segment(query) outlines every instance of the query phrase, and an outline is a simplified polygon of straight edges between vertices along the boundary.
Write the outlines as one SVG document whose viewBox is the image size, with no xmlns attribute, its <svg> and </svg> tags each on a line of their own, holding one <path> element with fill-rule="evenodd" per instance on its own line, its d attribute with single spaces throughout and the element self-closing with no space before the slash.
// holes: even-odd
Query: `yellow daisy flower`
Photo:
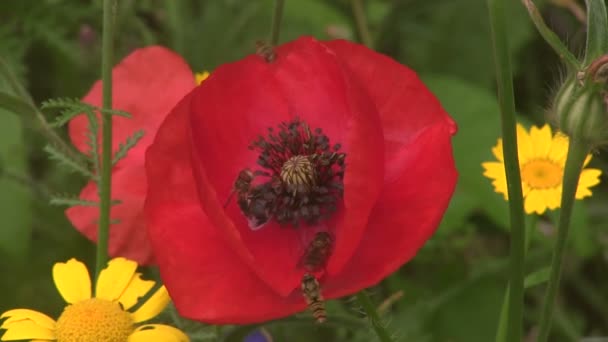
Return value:
<svg viewBox="0 0 608 342">
<path fill-rule="evenodd" d="M 133 312 L 128 311 L 138 304 L 138 299 L 148 293 L 155 286 L 155 281 L 141 280 L 141 273 L 136 273 L 137 263 L 123 258 L 115 258 L 109 262 L 107 267 L 100 272 L 95 289 L 95 297 L 91 296 L 91 279 L 85 265 L 75 259 L 62 263 L 56 263 L 53 268 L 53 279 L 60 294 L 68 304 L 57 321 L 40 312 L 26 309 L 16 309 L 5 312 L 0 316 L 0 321 L 4 320 L 0 328 L 6 330 L 0 339 L 1 341 L 31 340 L 35 342 L 51 341 L 64 342 L 148 342 L 152 341 L 165 342 L 188 342 L 189 338 L 181 331 L 170 326 L 159 324 L 135 325 L 157 316 L 171 300 L 164 286 L 161 287 Z"/>
<path fill-rule="evenodd" d="M 560 133 L 553 135 L 551 128 L 546 124 L 541 128 L 534 126 L 528 131 L 518 123 L 517 128 L 518 150 L 525 212 L 529 214 L 533 213 L 542 214 L 548 209 L 552 210 L 558 208 L 561 202 L 562 182 L 569 142 L 568 137 Z M 495 191 L 504 195 L 505 200 L 508 200 L 507 184 L 503 156 L 502 139 L 498 139 L 497 145 L 493 147 L 492 152 L 498 161 L 481 163 L 484 169 L 483 175 L 492 180 Z M 600 169 L 584 168 L 580 176 L 575 199 L 581 199 L 592 195 L 590 188 L 599 183 Z M 584 165 L 585 167 L 591 159 L 591 155 L 587 155 Z"/>
</svg>

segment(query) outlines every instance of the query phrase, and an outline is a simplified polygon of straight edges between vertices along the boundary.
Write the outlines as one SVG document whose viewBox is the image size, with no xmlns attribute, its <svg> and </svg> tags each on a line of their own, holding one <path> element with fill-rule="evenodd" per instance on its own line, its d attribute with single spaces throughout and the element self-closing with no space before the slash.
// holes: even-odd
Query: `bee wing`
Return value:
<svg viewBox="0 0 608 342">
<path fill-rule="evenodd" d="M 264 227 L 269 221 L 268 219 L 264 220 L 262 220 L 256 217 L 249 217 L 248 220 L 248 224 L 250 229 L 254 231 L 256 231 Z"/>
</svg>

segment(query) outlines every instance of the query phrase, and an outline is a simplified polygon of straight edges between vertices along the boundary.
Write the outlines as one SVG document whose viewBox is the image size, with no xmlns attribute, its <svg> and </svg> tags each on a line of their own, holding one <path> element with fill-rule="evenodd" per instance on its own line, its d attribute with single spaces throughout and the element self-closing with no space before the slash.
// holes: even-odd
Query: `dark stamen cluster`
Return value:
<svg viewBox="0 0 608 342">
<path fill-rule="evenodd" d="M 256 163 L 263 168 L 253 172 L 254 177 L 264 177 L 267 181 L 259 182 L 249 187 L 246 194 L 240 193 L 240 197 L 246 199 L 245 205 L 240 205 L 241 209 L 250 221 L 250 225 L 260 222 L 259 217 L 275 218 L 280 224 L 291 224 L 296 227 L 302 221 L 308 224 L 314 224 L 330 216 L 336 209 L 337 201 L 343 197 L 343 179 L 345 168 L 345 153 L 339 153 L 340 144 L 330 145 L 329 138 L 318 128 L 312 131 L 305 122 L 296 119 L 290 122 L 282 122 L 276 131 L 269 127 L 267 137 L 260 136 L 248 148 L 261 152 Z"/>
</svg>

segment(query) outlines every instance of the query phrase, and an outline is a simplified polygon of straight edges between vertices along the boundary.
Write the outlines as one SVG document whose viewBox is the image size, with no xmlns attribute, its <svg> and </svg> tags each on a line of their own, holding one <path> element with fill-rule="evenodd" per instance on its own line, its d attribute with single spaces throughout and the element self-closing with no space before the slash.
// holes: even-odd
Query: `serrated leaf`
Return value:
<svg viewBox="0 0 608 342">
<path fill-rule="evenodd" d="M 83 104 L 79 99 L 75 98 L 54 98 L 43 101 L 41 105 L 41 109 L 45 110 L 46 109 L 62 109 L 69 108 L 77 106 L 79 107 L 83 105 Z"/>
<path fill-rule="evenodd" d="M 587 8 L 587 35 L 584 64 L 585 66 L 589 65 L 592 61 L 608 52 L 608 21 L 605 0 L 586 0 Z"/>
<path fill-rule="evenodd" d="M 99 206 L 99 202 L 88 200 L 83 200 L 76 196 L 66 195 L 53 195 L 50 200 L 50 204 L 54 205 L 71 207 L 76 206 L 80 206 L 95 207 Z"/>
<path fill-rule="evenodd" d="M 131 118 L 131 114 L 125 111 L 116 109 L 109 109 L 90 106 L 103 114 L 128 118 Z"/>
<path fill-rule="evenodd" d="M 112 161 L 112 165 L 115 165 L 122 159 L 127 155 L 129 150 L 136 146 L 136 145 L 143 137 L 145 133 L 143 130 L 137 130 L 133 135 L 129 136 L 125 142 L 119 144 L 119 148 L 114 156 Z"/>
<path fill-rule="evenodd" d="M 56 117 L 54 121 L 49 124 L 53 127 L 62 127 L 72 119 L 77 116 L 83 113 L 84 108 L 79 106 L 75 106 L 64 110 L 60 112 L 60 115 Z"/>
<path fill-rule="evenodd" d="M 64 167 L 70 171 L 78 173 L 95 181 L 99 178 L 79 162 L 73 159 L 53 145 L 46 145 L 43 150 L 48 153 L 50 159 L 56 162 Z"/>
</svg>

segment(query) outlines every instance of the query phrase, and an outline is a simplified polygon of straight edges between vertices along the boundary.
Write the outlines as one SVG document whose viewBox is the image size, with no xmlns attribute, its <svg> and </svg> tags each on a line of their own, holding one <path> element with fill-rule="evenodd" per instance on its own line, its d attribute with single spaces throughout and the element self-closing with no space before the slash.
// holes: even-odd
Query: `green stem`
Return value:
<svg viewBox="0 0 608 342">
<path fill-rule="evenodd" d="M 498 90 L 498 94 L 501 111 L 501 115 L 504 157 L 508 188 L 510 215 L 510 228 L 511 232 L 509 297 L 507 339 L 509 341 L 520 341 L 523 330 L 524 263 L 525 259 L 525 241 L 526 237 L 525 230 L 524 213 L 518 155 L 513 84 L 508 41 L 507 36 L 508 29 L 505 18 L 507 0 L 488 0 L 490 22 L 492 30 L 492 35 Z"/>
<path fill-rule="evenodd" d="M 278 44 L 282 17 L 283 16 L 284 0 L 275 0 L 274 12 L 272 19 L 271 36 L 270 41 L 271 45 L 275 46 Z"/>
<path fill-rule="evenodd" d="M 111 198 L 112 139 L 112 115 L 102 115 L 102 144 L 101 167 L 101 176 L 99 186 L 100 208 L 100 215 L 98 229 L 97 260 L 97 276 L 106 265 L 108 260 L 108 243 L 110 220 Z M 115 0 L 104 0 L 103 7 L 103 25 L 102 48 L 102 88 L 103 86 L 102 107 L 105 109 L 111 109 L 112 105 L 112 78 L 113 44 L 113 20 L 116 8 L 115 5 Z"/>
<path fill-rule="evenodd" d="M 370 48 L 374 47 L 372 38 L 367 22 L 364 8 L 362 0 L 351 0 L 351 4 L 356 26 L 358 34 L 363 44 Z"/>
<path fill-rule="evenodd" d="M 499 322 L 495 340 L 497 342 L 505 342 L 507 337 L 506 334 L 507 330 L 506 330 L 508 322 L 509 306 L 510 296 L 509 289 L 508 285 L 504 296 L 499 318 Z M 525 248 L 525 252 L 527 255 L 528 248 L 534 232 L 537 228 L 538 217 L 535 213 L 531 215 L 527 216 L 528 220 L 526 225 L 527 227 Z"/>
<path fill-rule="evenodd" d="M 364 290 L 357 293 L 356 296 L 358 303 L 362 306 L 370 320 L 371 323 L 377 335 L 381 342 L 392 342 L 393 340 L 390 336 L 388 332 L 380 319 L 375 307 L 366 292 Z"/>
<path fill-rule="evenodd" d="M 543 342 L 548 340 L 551 326 L 552 317 L 555 305 L 555 300 L 560 280 L 561 270 L 573 206 L 579 178 L 586 157 L 590 150 L 589 145 L 576 139 L 571 138 L 568 150 L 568 154 L 565 166 L 562 194 L 560 216 L 558 224 L 558 232 L 556 244 L 554 248 L 549 281 L 545 296 L 542 313 L 538 338 L 537 342 Z"/>
<path fill-rule="evenodd" d="M 580 63 L 576 58 L 561 41 L 559 37 L 546 25 L 541 15 L 532 0 L 522 0 L 529 14 L 532 21 L 543 38 L 553 49 L 558 55 L 571 69 L 576 70 L 580 69 Z"/>
</svg>

